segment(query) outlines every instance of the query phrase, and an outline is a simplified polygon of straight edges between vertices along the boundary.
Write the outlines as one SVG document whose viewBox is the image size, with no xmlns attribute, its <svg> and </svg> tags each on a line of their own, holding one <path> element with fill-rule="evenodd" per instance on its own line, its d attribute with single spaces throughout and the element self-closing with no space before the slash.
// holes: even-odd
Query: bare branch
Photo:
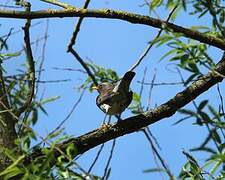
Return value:
<svg viewBox="0 0 225 180">
<path fill-rule="evenodd" d="M 29 32 L 31 21 L 29 18 L 26 22 L 25 26 L 23 27 L 24 33 L 24 37 L 25 47 L 28 64 L 28 73 L 30 78 L 30 82 L 29 80 L 28 84 L 30 91 L 27 99 L 23 106 L 18 109 L 15 114 L 19 117 L 21 113 L 22 113 L 27 110 L 27 109 L 30 105 L 32 101 L 34 95 L 35 87 L 35 65 L 33 57 L 31 45 L 30 40 L 30 32 Z M 27 3 L 26 10 L 28 13 L 30 10 L 30 5 L 31 4 Z"/>
<path fill-rule="evenodd" d="M 84 17 L 79 17 L 79 18 L 75 27 L 75 30 L 74 31 L 71 39 L 68 46 L 68 50 L 67 50 L 69 53 L 71 48 L 72 50 L 72 46 L 75 45 L 75 41 L 78 34 L 80 30 L 81 24 L 83 20 Z M 84 4 L 83 9 L 86 9 L 87 8 L 89 3 L 90 3 L 90 0 L 86 0 Z"/>
<path fill-rule="evenodd" d="M 162 158 L 160 154 L 154 145 L 149 135 L 146 130 L 143 130 L 144 133 L 148 141 L 149 142 L 152 149 L 155 154 L 159 160 L 161 164 L 167 173 L 170 178 L 170 180 L 175 180 L 175 179 L 172 173 L 166 164 L 163 158 Z"/>
<path fill-rule="evenodd" d="M 89 175 L 91 171 L 99 158 L 100 155 L 104 147 L 104 142 L 99 149 L 95 158 L 93 162 L 88 170 Z"/>
<path fill-rule="evenodd" d="M 102 180 L 107 180 L 108 178 L 108 177 L 110 170 L 109 166 L 111 161 L 112 157 L 115 147 L 116 143 L 116 139 L 113 139 L 113 141 L 110 153 L 109 158 L 108 158 L 106 166 L 104 170 L 104 174 L 102 178 Z"/>
<path fill-rule="evenodd" d="M 67 9 L 70 8 L 76 8 L 74 6 L 61 2 L 60 2 L 57 0 L 40 0 L 40 1 L 48 3 L 54 5 Z"/>
<path fill-rule="evenodd" d="M 137 62 L 133 65 L 129 71 L 133 71 L 141 62 L 148 53 L 155 43 L 156 41 L 160 36 L 163 31 L 163 28 L 159 30 L 157 34 L 154 38 L 148 45 L 144 50 L 143 52 L 138 59 Z M 168 16 L 166 20 L 166 23 L 170 22 L 169 21 L 172 16 L 172 15 L 175 11 L 178 6 L 177 4 L 171 11 Z"/>
<path fill-rule="evenodd" d="M 163 29 L 164 27 L 173 32 L 183 34 L 183 36 L 214 46 L 220 49 L 225 50 L 225 42 L 221 39 L 217 38 L 214 36 L 201 33 L 197 31 L 182 27 L 175 24 L 164 21 L 147 16 L 131 13 L 123 11 L 118 11 L 107 9 L 98 9 L 100 10 L 92 9 L 82 9 L 76 8 L 78 9 L 68 8 L 70 9 L 62 10 L 52 10 L 52 9 L 36 11 L 28 12 L 23 11 L 3 10 L 0 11 L 0 17 L 8 18 L 29 19 L 53 18 L 57 17 L 61 18 L 66 17 L 84 17 L 97 18 L 116 19 L 126 21 L 135 24 L 141 24 L 151 26 L 157 28 Z"/>
<path fill-rule="evenodd" d="M 149 92 L 147 102 L 147 106 L 146 110 L 149 110 L 150 108 L 151 99 L 154 85 L 153 85 L 155 81 L 157 72 L 155 68 L 154 71 L 153 77 L 151 82 L 151 86 L 149 88 Z"/>
<path fill-rule="evenodd" d="M 98 83 L 96 79 L 95 78 L 95 77 L 90 70 L 87 65 L 84 61 L 74 49 L 70 49 L 70 51 L 82 66 L 86 71 L 87 73 L 91 78 L 95 85 L 99 84 Z"/>
<path fill-rule="evenodd" d="M 68 47 L 67 52 L 69 52 L 74 55 L 74 56 L 82 66 L 85 70 L 87 73 L 91 78 L 95 85 L 99 84 L 98 83 L 91 71 L 87 65 L 84 61 L 79 55 L 73 48 L 73 45 L 75 45 L 75 42 L 78 34 L 80 30 L 81 24 L 83 20 L 84 17 L 80 17 L 78 20 L 77 25 L 76 23 L 75 29 L 73 33 L 70 41 Z M 87 8 L 89 3 L 90 3 L 90 0 L 86 0 L 84 4 L 83 9 L 86 9 Z"/>
</svg>

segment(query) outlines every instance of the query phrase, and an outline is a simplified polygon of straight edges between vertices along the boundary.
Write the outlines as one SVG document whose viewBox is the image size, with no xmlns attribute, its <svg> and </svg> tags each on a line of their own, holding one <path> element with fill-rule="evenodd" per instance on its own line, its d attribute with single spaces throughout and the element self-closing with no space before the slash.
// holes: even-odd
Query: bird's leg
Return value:
<svg viewBox="0 0 225 180">
<path fill-rule="evenodd" d="M 107 116 L 107 112 L 104 117 L 104 119 L 102 123 L 102 125 L 105 125 L 106 118 Z"/>
<path fill-rule="evenodd" d="M 111 120 L 111 115 L 109 115 L 109 118 L 107 124 L 110 124 Z"/>
<path fill-rule="evenodd" d="M 117 123 L 119 121 L 122 121 L 121 116 L 121 114 L 117 115 L 116 114 L 117 119 Z"/>
</svg>

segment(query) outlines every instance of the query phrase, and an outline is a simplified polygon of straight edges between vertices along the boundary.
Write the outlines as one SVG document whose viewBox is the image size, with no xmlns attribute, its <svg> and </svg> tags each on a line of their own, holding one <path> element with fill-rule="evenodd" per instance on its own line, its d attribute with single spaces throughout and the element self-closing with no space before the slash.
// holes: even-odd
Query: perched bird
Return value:
<svg viewBox="0 0 225 180">
<path fill-rule="evenodd" d="M 98 85 L 99 86 L 95 86 L 92 88 L 98 90 L 99 94 L 96 99 L 96 103 L 99 108 L 105 113 L 109 115 L 119 115 L 128 107 L 132 100 L 133 92 L 129 90 L 129 87 L 132 80 L 136 73 L 129 71 L 125 73 L 125 74 L 121 80 L 115 83 L 104 82 Z"/>
</svg>

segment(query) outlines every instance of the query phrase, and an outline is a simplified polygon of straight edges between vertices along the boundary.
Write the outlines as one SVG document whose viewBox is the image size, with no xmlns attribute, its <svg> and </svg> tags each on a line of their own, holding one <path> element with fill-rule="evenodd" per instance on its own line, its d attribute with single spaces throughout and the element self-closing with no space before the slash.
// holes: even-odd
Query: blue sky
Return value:
<svg viewBox="0 0 225 180">
<path fill-rule="evenodd" d="M 83 22 L 80 32 L 77 39 L 76 50 L 85 59 L 90 59 L 97 64 L 107 68 L 113 69 L 121 76 L 131 67 L 147 45 L 157 32 L 157 29 L 147 26 L 127 23 L 122 21 L 105 19 L 87 18 Z M 70 82 L 61 83 L 41 84 L 40 93 L 44 92 L 44 97 L 61 96 L 58 100 L 45 106 L 48 112 L 48 116 L 40 113 L 39 120 L 37 124 L 34 128 L 43 138 L 63 120 L 79 97 L 80 92 L 76 91 L 76 87 L 82 83 L 85 78 L 81 72 L 72 71 L 54 70 L 54 67 L 80 69 L 82 68 L 72 55 L 67 53 L 67 45 L 72 34 L 76 18 L 69 18 L 57 19 L 49 19 L 49 37 L 47 42 L 44 66 L 45 70 L 42 75 L 42 80 L 72 79 Z M 177 112 L 174 116 L 160 121 L 150 126 L 152 132 L 158 140 L 162 149 L 160 152 L 176 176 L 185 160 L 182 150 L 187 150 L 198 145 L 198 144 L 206 134 L 206 129 L 191 124 L 195 121 L 190 119 L 176 126 L 171 125 L 182 117 Z M 156 167 L 150 146 L 144 136 L 140 131 L 135 133 L 118 138 L 117 143 L 111 165 L 112 167 L 111 180 L 122 179 L 148 179 L 161 178 L 160 174 L 143 174 L 143 170 Z M 96 92 L 91 93 L 86 91 L 84 97 L 74 112 L 64 125 L 65 131 L 68 135 L 77 136 L 81 135 L 99 127 L 105 115 L 95 105 Z M 131 88 L 138 93 L 141 85 L 136 82 L 142 79 L 144 68 L 147 67 L 147 72 L 146 81 L 151 81 L 155 68 L 157 72 L 156 82 L 176 82 L 181 80 L 174 71 L 175 67 L 172 63 L 165 60 L 159 62 L 159 60 L 168 49 L 165 47 L 153 48 L 141 64 L 136 70 L 136 76 L 132 83 Z M 114 0 L 102 1 L 92 0 L 89 7 L 94 8 L 108 8 L 117 10 L 121 10 L 148 15 L 148 7 L 139 7 L 144 1 Z M 153 89 L 151 107 L 159 105 L 173 97 L 178 92 L 184 89 L 182 86 L 158 86 Z M 1 19 L 1 24 L 0 33 L 3 34 L 12 26 L 18 31 L 23 26 L 24 20 L 17 20 Z M 108 142 L 93 172 L 101 176 L 111 147 L 111 142 Z M 190 28 L 190 25 L 205 24 L 204 20 L 195 20 L 188 18 L 187 14 L 181 14 L 174 23 Z M 22 32 L 12 36 L 9 41 L 9 50 L 13 52 L 21 48 L 23 41 L 23 34 Z M 32 23 L 40 22 L 41 23 L 31 29 L 32 37 L 32 41 L 38 37 L 42 37 L 46 26 L 46 19 L 32 21 Z M 88 167 L 94 158 L 98 147 L 84 154 L 78 161 L 84 167 Z M 8 69 L 9 74 L 15 73 L 19 66 L 19 64 L 24 62 L 23 57 L 16 60 L 4 63 Z M 211 96 L 211 102 L 217 104 L 218 95 L 213 94 L 215 87 L 197 99 L 198 102 Z M 48 7 L 43 3 L 33 0 L 35 10 Z M 36 60 L 39 60 L 42 41 L 37 49 L 33 48 Z M 148 90 L 149 87 L 146 87 L 142 99 L 143 104 L 147 104 Z M 162 8 L 158 13 L 163 20 L 168 13 Z M 213 49 L 212 55 L 217 58 L 220 54 L 218 50 Z M 122 116 L 124 118 L 131 115 L 128 109 Z M 80 4 L 75 4 L 84 1 L 74 1 L 74 6 L 80 6 Z M 191 107 L 192 103 L 186 106 Z M 200 160 L 203 157 L 198 156 Z"/>
</svg>

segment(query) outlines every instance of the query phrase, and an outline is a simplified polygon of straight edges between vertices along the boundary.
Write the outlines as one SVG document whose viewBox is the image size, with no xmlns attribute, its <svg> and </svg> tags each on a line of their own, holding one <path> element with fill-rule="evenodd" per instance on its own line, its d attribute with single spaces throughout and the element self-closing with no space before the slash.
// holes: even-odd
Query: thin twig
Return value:
<svg viewBox="0 0 225 180">
<path fill-rule="evenodd" d="M 11 27 L 7 35 L 5 35 L 5 39 L 3 41 L 3 38 L 0 38 L 1 42 L 1 46 L 0 48 L 1 50 L 4 46 L 6 50 L 7 48 L 7 44 L 6 43 L 8 39 L 12 34 L 13 27 L 12 29 Z"/>
<path fill-rule="evenodd" d="M 150 137 L 146 131 L 147 130 L 143 130 L 144 133 L 147 139 L 150 144 L 152 149 L 156 155 L 160 162 L 163 167 L 169 176 L 171 180 L 174 180 L 175 179 L 173 175 L 163 159 L 155 147 Z"/>
<path fill-rule="evenodd" d="M 145 67 L 142 79 L 143 80 L 139 83 L 141 83 L 141 86 L 139 94 L 140 100 L 142 97 L 142 95 L 144 87 L 144 83 L 147 71 L 147 68 Z M 141 100 L 138 105 L 138 110 L 143 111 L 142 105 L 141 102 Z"/>
<path fill-rule="evenodd" d="M 72 80 L 70 79 L 61 79 L 59 80 L 35 80 L 36 83 L 54 83 L 67 82 Z M 15 80 L 24 81 L 26 82 L 30 80 L 28 80 L 23 78 L 18 78 L 15 76 L 11 77 L 4 78 L 6 79 L 11 79 Z"/>
<path fill-rule="evenodd" d="M 30 90 L 29 95 L 26 102 L 25 102 L 23 106 L 19 108 L 16 112 L 16 115 L 19 117 L 21 113 L 23 113 L 30 105 L 32 101 L 34 95 L 35 87 L 35 65 L 33 57 L 32 50 L 30 42 L 30 32 L 29 32 L 31 21 L 30 19 L 27 19 L 25 26 L 23 27 L 24 33 L 24 39 L 26 51 L 26 53 L 28 64 L 28 71 L 30 78 L 30 80 L 28 84 Z M 29 12 L 30 12 L 30 3 L 27 3 L 26 7 L 26 11 Z"/>
<path fill-rule="evenodd" d="M 40 0 L 40 1 L 48 3 L 54 5 L 67 9 L 70 8 L 74 8 L 75 10 L 75 7 L 71 5 L 61 2 L 60 2 L 57 0 Z"/>
<path fill-rule="evenodd" d="M 108 174 L 109 170 L 109 166 L 111 161 L 115 146 L 116 142 L 116 139 L 113 139 L 112 147 L 111 148 L 110 155 L 107 162 L 106 166 L 104 170 L 104 174 L 102 178 L 102 180 L 106 180 L 109 178 L 107 177 L 109 173 Z"/>
<path fill-rule="evenodd" d="M 147 126 L 146 128 L 148 133 L 150 136 L 152 138 L 159 149 L 159 150 L 163 149 L 160 147 L 160 145 L 156 138 L 152 133 L 150 130 L 151 129 Z"/>
<path fill-rule="evenodd" d="M 91 165 L 87 172 L 88 172 L 89 175 L 91 171 L 99 158 L 100 155 L 104 147 L 104 142 L 99 149 L 94 160 Z"/>
<path fill-rule="evenodd" d="M 84 70 L 82 69 L 65 68 L 62 68 L 54 67 L 52 69 L 57 70 L 61 70 L 65 71 L 63 70 L 68 71 L 75 71 L 80 72 L 86 74 L 88 73 Z"/>
<path fill-rule="evenodd" d="M 155 37 L 148 45 L 138 59 L 135 64 L 131 67 L 129 71 L 133 71 L 141 62 L 148 53 L 155 43 L 156 41 L 160 36 L 164 29 L 162 29 L 164 28 L 160 29 Z M 165 23 L 169 23 L 168 22 L 170 19 L 172 15 L 178 6 L 177 4 L 172 10 L 166 20 Z"/>
<path fill-rule="evenodd" d="M 10 33 L 11 36 L 21 32 L 22 30 L 19 29 L 19 30 L 11 32 Z M 31 25 L 30 27 L 35 27 L 35 26 L 40 24 L 43 22 L 41 21 L 39 22 L 37 22 Z M 9 33 L 1 36 L 0 37 L 0 38 L 4 38 L 8 36 Z M 13 31 L 13 28 L 9 29 L 11 30 L 12 29 Z M 31 44 L 32 44 L 32 43 L 31 42 Z"/>
<path fill-rule="evenodd" d="M 74 49 L 70 49 L 70 51 L 78 61 L 83 67 L 86 71 L 87 73 L 91 78 L 95 85 L 98 85 L 98 83 L 95 77 L 90 70 L 87 65 L 84 61 Z"/>
<path fill-rule="evenodd" d="M 68 46 L 67 52 L 69 52 L 74 55 L 74 56 L 83 67 L 86 71 L 87 73 L 91 78 L 95 85 L 98 85 L 97 81 L 87 65 L 84 61 L 79 55 L 73 48 L 73 45 L 75 45 L 75 41 L 78 34 L 79 33 L 81 24 L 83 20 L 83 17 L 79 17 L 78 21 L 75 27 L 75 29 L 73 33 L 72 37 Z M 90 1 L 91 0 L 86 0 L 84 5 L 83 8 L 84 9 L 86 9 L 87 8 Z"/>
<path fill-rule="evenodd" d="M 142 83 L 141 81 L 138 81 L 136 82 L 144 85 L 146 85 L 150 86 L 148 85 L 152 86 L 150 85 L 157 86 L 162 86 L 167 85 L 165 86 L 170 85 L 182 85 L 185 83 L 181 81 L 182 82 L 163 82 L 159 83 L 161 82 L 157 83 L 145 82 Z M 192 82 L 197 81 L 195 80 L 191 80 L 193 81 L 189 81 Z"/>
<path fill-rule="evenodd" d="M 149 89 L 149 93 L 147 102 L 147 106 L 146 110 L 149 110 L 150 108 L 151 97 L 152 95 L 154 85 L 153 85 L 155 81 L 156 77 L 156 70 L 155 68 L 154 73 L 151 83 L 152 84 Z"/>
<path fill-rule="evenodd" d="M 46 26 L 44 34 L 44 40 L 42 48 L 42 53 L 41 51 L 42 56 L 41 57 L 41 61 L 38 69 L 39 69 L 37 78 L 37 82 L 39 82 L 40 82 L 42 73 L 41 69 L 42 70 L 45 59 L 45 55 L 46 47 L 48 36 L 49 20 L 46 21 Z M 38 94 L 38 83 L 37 83 L 36 90 L 36 94 Z"/>
<path fill-rule="evenodd" d="M 78 99 L 74 104 L 72 108 L 69 113 L 64 120 L 62 120 L 58 126 L 51 132 L 50 132 L 48 136 L 52 135 L 53 134 L 62 127 L 62 126 L 70 117 L 80 102 L 83 96 L 86 89 L 83 89 Z"/>
<path fill-rule="evenodd" d="M 81 24 L 84 18 L 85 17 L 79 17 L 77 23 L 75 27 L 75 29 L 73 33 L 69 43 L 67 52 L 71 52 L 70 51 L 75 44 L 76 39 L 78 34 L 80 30 Z M 84 4 L 83 9 L 87 9 L 88 6 L 90 2 L 90 0 L 86 0 Z"/>
<path fill-rule="evenodd" d="M 154 150 L 151 148 L 153 156 L 153 158 L 157 168 L 160 169 L 161 169 L 160 166 L 160 164 L 159 164 L 157 156 Z M 150 127 L 146 127 L 145 131 L 147 128 L 147 132 L 145 133 L 149 133 L 149 136 L 152 137 L 150 134 L 151 132 L 149 128 Z M 161 175 L 162 180 L 164 180 L 164 178 L 161 172 L 162 171 L 159 171 L 160 177 Z M 151 142 L 149 142 L 153 145 L 154 145 L 151 138 L 150 137 Z"/>
<path fill-rule="evenodd" d="M 223 97 L 220 90 L 219 84 L 217 84 L 217 90 L 220 98 L 221 108 L 224 120 L 225 118 L 225 114 L 224 107 L 223 103 L 224 103 Z M 223 130 L 224 129 L 220 128 L 221 133 L 223 136 L 225 140 L 225 135 Z"/>
<path fill-rule="evenodd" d="M 141 86 L 139 94 L 139 95 L 141 99 L 144 87 L 144 84 L 147 71 L 147 68 L 145 67 L 142 79 L 141 83 L 140 81 L 139 81 L 141 84 Z"/>
</svg>

